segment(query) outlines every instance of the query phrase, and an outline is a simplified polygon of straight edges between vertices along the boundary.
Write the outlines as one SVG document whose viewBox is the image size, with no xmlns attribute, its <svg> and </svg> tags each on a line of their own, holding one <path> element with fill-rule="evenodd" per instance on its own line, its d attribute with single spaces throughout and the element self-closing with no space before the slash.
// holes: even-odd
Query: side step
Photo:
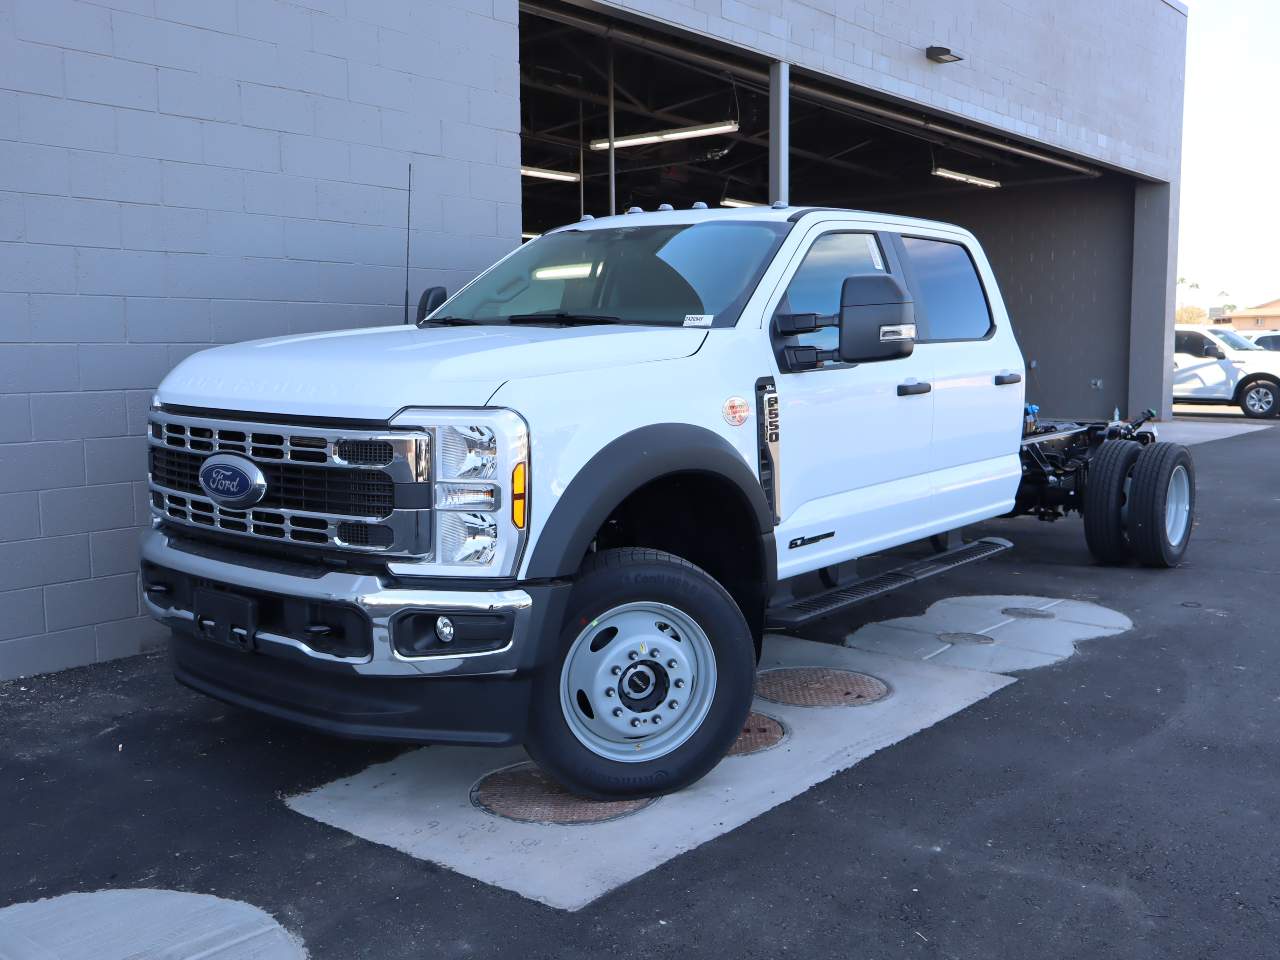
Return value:
<svg viewBox="0 0 1280 960">
<path fill-rule="evenodd" d="M 768 609 L 765 626 L 776 629 L 796 629 L 818 619 L 832 615 L 854 605 L 886 594 L 963 565 L 986 559 L 1010 549 L 1014 544 L 1002 538 L 987 537 L 864 579 L 823 593 L 808 596 Z"/>
</svg>

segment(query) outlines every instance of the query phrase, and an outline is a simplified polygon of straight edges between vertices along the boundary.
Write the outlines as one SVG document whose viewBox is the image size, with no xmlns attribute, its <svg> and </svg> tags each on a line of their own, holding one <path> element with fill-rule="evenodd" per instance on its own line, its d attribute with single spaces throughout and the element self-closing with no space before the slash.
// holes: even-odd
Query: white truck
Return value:
<svg viewBox="0 0 1280 960">
<path fill-rule="evenodd" d="M 177 680 L 217 698 L 339 735 L 410 741 L 524 746 L 549 773 L 580 795 L 624 798 L 672 791 L 699 779 L 727 753 L 747 716 L 763 633 L 794 630 L 855 603 L 1008 548 L 1005 539 L 961 540 L 961 527 L 1015 511 L 1047 519 L 1082 512 L 1090 548 L 1101 561 L 1175 565 L 1184 553 L 1194 520 L 1194 467 L 1184 447 L 1159 442 L 1143 422 L 1041 421 L 1024 411 L 1024 363 L 989 264 L 971 233 L 941 223 L 814 207 L 709 210 L 704 207 L 583 220 L 519 247 L 448 300 L 438 287 L 424 293 L 417 324 L 279 338 L 214 348 L 185 359 L 159 386 L 148 431 L 153 525 L 143 544 L 143 587 L 149 613 L 170 627 Z M 860 579 L 854 561 L 917 540 L 933 545 L 930 557 Z"/>
<path fill-rule="evenodd" d="M 1280 411 L 1280 354 L 1252 341 L 1231 328 L 1180 324 L 1175 326 L 1173 400 L 1178 403 L 1238 406 L 1246 417 L 1259 419 L 1275 417 Z"/>
</svg>

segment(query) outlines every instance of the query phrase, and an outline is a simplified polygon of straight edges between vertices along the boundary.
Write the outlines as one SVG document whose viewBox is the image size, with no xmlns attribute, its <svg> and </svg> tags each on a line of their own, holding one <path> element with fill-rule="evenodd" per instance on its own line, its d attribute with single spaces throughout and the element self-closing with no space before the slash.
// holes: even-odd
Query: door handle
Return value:
<svg viewBox="0 0 1280 960">
<path fill-rule="evenodd" d="M 897 396 L 906 396 L 926 394 L 931 391 L 931 384 L 927 382 L 914 382 L 899 384 L 897 388 Z"/>
<path fill-rule="evenodd" d="M 1008 385 L 1020 383 L 1023 380 L 1021 374 L 1013 373 L 1007 374 L 999 374 L 994 377 L 994 384 L 998 386 L 1001 385 Z"/>
</svg>

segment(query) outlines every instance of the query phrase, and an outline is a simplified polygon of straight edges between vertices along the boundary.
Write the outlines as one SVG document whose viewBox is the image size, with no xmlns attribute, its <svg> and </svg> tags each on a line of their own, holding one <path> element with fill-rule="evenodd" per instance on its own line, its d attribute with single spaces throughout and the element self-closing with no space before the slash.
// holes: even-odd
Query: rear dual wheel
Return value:
<svg viewBox="0 0 1280 960">
<path fill-rule="evenodd" d="M 1142 444 L 1126 440 L 1105 440 L 1090 464 L 1084 499 L 1085 538 L 1093 557 L 1104 563 L 1121 563 L 1133 558 L 1148 566 L 1173 567 L 1182 561 L 1194 523 L 1195 493 L 1194 465 L 1185 446 L 1169 443 Z"/>
</svg>

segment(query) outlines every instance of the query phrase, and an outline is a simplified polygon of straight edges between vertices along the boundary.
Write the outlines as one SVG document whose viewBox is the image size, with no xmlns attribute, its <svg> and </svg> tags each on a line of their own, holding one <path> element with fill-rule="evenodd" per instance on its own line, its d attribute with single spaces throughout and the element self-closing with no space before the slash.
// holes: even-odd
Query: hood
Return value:
<svg viewBox="0 0 1280 960">
<path fill-rule="evenodd" d="M 344 419 L 386 420 L 408 406 L 483 406 L 503 383 L 512 379 L 681 358 L 696 352 L 706 337 L 706 330 L 640 326 L 549 327 L 525 326 L 435 327 L 400 326 L 337 331 L 253 341 L 208 349 L 183 360 L 163 381 L 158 392 L 162 403 L 205 408 Z"/>
</svg>

